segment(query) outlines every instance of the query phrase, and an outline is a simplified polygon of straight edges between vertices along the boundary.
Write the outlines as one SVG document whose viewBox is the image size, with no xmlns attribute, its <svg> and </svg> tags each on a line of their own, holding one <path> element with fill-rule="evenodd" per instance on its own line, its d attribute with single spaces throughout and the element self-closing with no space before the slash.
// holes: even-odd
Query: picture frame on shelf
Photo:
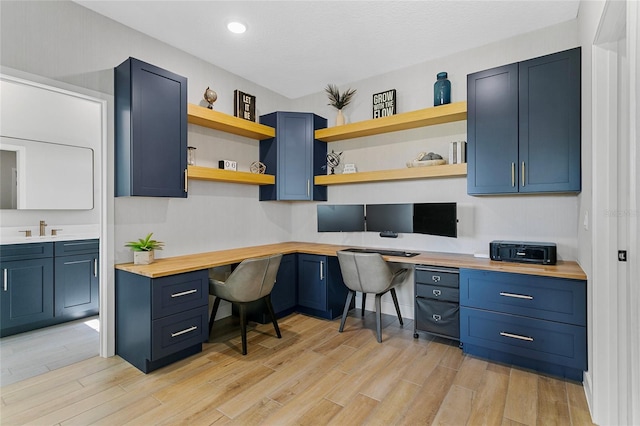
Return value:
<svg viewBox="0 0 640 426">
<path fill-rule="evenodd" d="M 396 114 L 396 89 L 391 89 L 373 95 L 372 102 L 372 115 L 374 119 L 389 116 Z"/>
<path fill-rule="evenodd" d="M 234 116 L 245 119 L 246 120 L 256 122 L 256 97 L 252 95 L 243 92 L 239 90 L 234 90 Z"/>
</svg>

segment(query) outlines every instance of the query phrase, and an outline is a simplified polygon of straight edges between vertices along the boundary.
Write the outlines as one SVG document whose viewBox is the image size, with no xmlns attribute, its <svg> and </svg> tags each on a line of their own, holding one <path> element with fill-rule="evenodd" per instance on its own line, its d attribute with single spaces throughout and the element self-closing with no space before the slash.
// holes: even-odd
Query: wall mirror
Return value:
<svg viewBox="0 0 640 426">
<path fill-rule="evenodd" d="M 88 210 L 94 207 L 93 195 L 94 191 L 94 152 L 89 148 L 19 139 L 0 137 L 0 209 L 36 210 Z"/>
</svg>

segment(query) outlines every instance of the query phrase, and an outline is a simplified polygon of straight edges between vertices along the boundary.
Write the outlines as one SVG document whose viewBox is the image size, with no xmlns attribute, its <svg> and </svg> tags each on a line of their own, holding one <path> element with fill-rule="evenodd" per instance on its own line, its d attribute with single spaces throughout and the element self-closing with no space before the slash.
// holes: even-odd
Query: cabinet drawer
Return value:
<svg viewBox="0 0 640 426">
<path fill-rule="evenodd" d="M 419 330 L 450 336 L 455 338 L 459 338 L 459 304 L 427 299 L 415 298 L 415 305 L 416 329 Z"/>
<path fill-rule="evenodd" d="M 461 270 L 460 304 L 464 306 L 479 308 L 584 326 L 586 325 L 586 281 L 507 273 L 467 270 Z"/>
<path fill-rule="evenodd" d="M 416 267 L 415 276 L 415 283 L 443 286 L 457 288 L 459 287 L 459 275 L 457 271 L 458 270 L 442 268 L 426 268 Z"/>
<path fill-rule="evenodd" d="M 586 370 L 587 366 L 586 357 L 586 328 L 579 326 L 524 317 L 516 315 L 491 312 L 472 308 L 461 307 L 460 314 L 460 330 L 462 342 L 549 363 L 571 367 L 577 369 Z"/>
<path fill-rule="evenodd" d="M 61 256 L 81 254 L 99 253 L 99 239 L 89 239 L 87 240 L 83 240 L 61 241 L 55 242 L 55 256 Z"/>
<path fill-rule="evenodd" d="M 152 318 L 156 319 L 181 312 L 198 307 L 208 305 L 208 274 L 207 270 L 193 272 L 159 278 L 152 281 Z"/>
<path fill-rule="evenodd" d="M 457 288 L 448 287 L 433 285 L 416 284 L 416 297 L 420 297 L 439 300 L 454 302 L 458 302 L 459 298 L 459 289 Z"/>
<path fill-rule="evenodd" d="M 52 243 L 28 243 L 24 244 L 0 245 L 0 260 L 4 261 L 23 260 L 53 257 L 53 247 Z"/>
<path fill-rule="evenodd" d="M 208 306 L 202 306 L 194 309 L 152 321 L 152 361 L 157 360 L 189 347 L 200 344 L 208 337 Z"/>
</svg>

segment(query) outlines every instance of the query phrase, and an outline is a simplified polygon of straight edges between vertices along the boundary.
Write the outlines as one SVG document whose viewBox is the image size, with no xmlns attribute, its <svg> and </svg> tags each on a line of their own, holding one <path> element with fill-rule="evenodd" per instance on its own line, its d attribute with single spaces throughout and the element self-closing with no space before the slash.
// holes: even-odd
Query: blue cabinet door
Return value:
<svg viewBox="0 0 640 426">
<path fill-rule="evenodd" d="M 298 271 L 299 275 L 298 286 L 298 306 L 305 307 L 321 311 L 327 311 L 327 256 L 304 254 L 298 254 Z"/>
<path fill-rule="evenodd" d="M 116 179 L 115 196 L 123 196 L 186 197 L 187 139 L 187 82 L 186 78 L 130 57 L 115 69 L 115 151 Z"/>
<path fill-rule="evenodd" d="M 293 311 L 297 303 L 297 258 L 295 254 L 289 254 L 283 256 L 277 275 L 275 284 L 271 294 L 272 303 L 276 316 L 282 316 Z"/>
<path fill-rule="evenodd" d="M 580 113 L 581 109 L 580 90 L 580 47 L 554 54 L 467 75 L 468 102 L 467 134 L 468 174 L 467 179 L 468 193 L 472 195 L 516 193 L 579 192 L 581 188 L 580 154 Z"/>
<path fill-rule="evenodd" d="M 260 117 L 260 123 L 276 128 L 276 138 L 267 139 L 260 142 L 260 161 L 266 165 L 266 173 L 273 174 L 277 177 L 275 185 L 264 185 L 260 187 L 260 200 L 318 200 L 326 201 L 327 197 L 326 186 L 314 186 L 314 176 L 326 173 L 326 147 L 326 143 L 314 139 L 314 130 L 326 127 L 326 119 L 310 113 L 286 112 L 275 112 Z"/>
<path fill-rule="evenodd" d="M 468 171 L 467 182 L 469 194 L 513 193 L 518 191 L 516 171 L 518 162 L 518 64 L 511 64 L 504 66 L 472 74 L 467 78 L 468 92 L 467 139 Z"/>
<path fill-rule="evenodd" d="M 69 320 L 98 314 L 99 306 L 99 270 L 98 253 L 56 257 L 55 262 L 55 316 Z"/>
<path fill-rule="evenodd" d="M 0 262 L 0 268 L 2 272 L 3 286 L 0 292 L 0 304 L 1 308 L 0 321 L 0 335 L 5 336 L 37 328 L 41 326 L 50 324 L 54 316 L 54 271 L 53 258 L 40 258 L 27 260 L 5 261 Z"/>
<path fill-rule="evenodd" d="M 581 167 L 580 155 L 581 129 L 580 104 L 581 100 L 580 49 L 578 48 L 522 62 L 519 65 L 519 192 L 579 192 L 581 188 Z"/>
</svg>

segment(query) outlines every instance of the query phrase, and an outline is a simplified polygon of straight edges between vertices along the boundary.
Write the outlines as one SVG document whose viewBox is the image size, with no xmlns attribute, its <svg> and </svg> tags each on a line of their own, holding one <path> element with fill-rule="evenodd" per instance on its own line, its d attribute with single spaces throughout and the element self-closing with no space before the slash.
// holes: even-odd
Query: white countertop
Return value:
<svg viewBox="0 0 640 426">
<path fill-rule="evenodd" d="M 0 245 L 36 243 L 90 239 L 100 238 L 99 225 L 47 225 L 46 230 L 47 235 L 43 236 L 38 236 L 39 231 L 39 226 L 12 227 L 0 227 Z M 28 229 L 32 231 L 32 237 L 25 237 L 25 232 L 19 232 Z M 58 235 L 54 236 L 50 235 L 52 229 L 59 229 Z"/>
</svg>

